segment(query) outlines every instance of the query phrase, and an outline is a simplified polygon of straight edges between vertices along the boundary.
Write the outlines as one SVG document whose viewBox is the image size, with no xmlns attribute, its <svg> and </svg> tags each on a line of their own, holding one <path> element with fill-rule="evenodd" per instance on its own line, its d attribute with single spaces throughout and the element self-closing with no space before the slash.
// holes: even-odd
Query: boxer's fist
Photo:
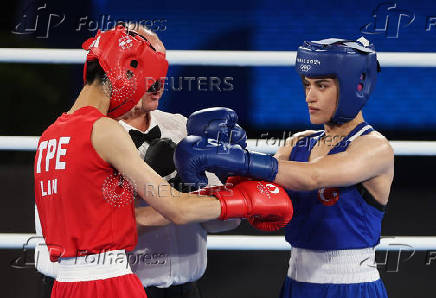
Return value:
<svg viewBox="0 0 436 298">
<path fill-rule="evenodd" d="M 238 118 L 236 112 L 231 109 L 223 107 L 214 107 L 197 111 L 191 114 L 187 122 L 187 131 L 188 135 L 193 135 L 202 136 L 221 142 L 240 145 L 242 148 L 246 148 L 247 144 L 246 142 L 247 138 L 245 130 L 237 124 Z M 215 174 L 224 184 L 228 176 L 226 172 L 217 170 Z"/>
<path fill-rule="evenodd" d="M 249 177 L 237 176 L 229 176 L 227 179 L 225 184 L 231 186 L 229 187 L 233 187 L 242 182 L 247 181 L 252 181 L 253 179 Z"/>
<path fill-rule="evenodd" d="M 239 145 L 234 145 L 226 143 L 218 143 L 214 140 L 198 136 L 187 136 L 178 144 L 174 155 L 174 159 L 177 170 L 184 182 L 207 185 L 206 171 L 214 173 L 218 172 L 233 175 L 247 176 L 262 180 L 274 181 L 278 169 L 278 162 L 273 156 L 255 152 L 250 152 Z"/>
<path fill-rule="evenodd" d="M 238 118 L 236 112 L 228 108 L 222 107 L 215 107 L 201 110 L 195 112 L 190 115 L 187 122 L 187 134 L 190 135 L 202 136 L 222 142 L 240 145 L 242 148 L 246 148 L 246 142 L 247 138 L 245 130 L 237 124 Z"/>
<path fill-rule="evenodd" d="M 286 225 L 291 220 L 293 213 L 293 208 L 292 203 L 285 190 L 280 186 L 271 182 L 259 181 L 244 181 L 231 188 L 223 186 L 204 189 L 199 193 L 214 196 L 220 200 L 221 206 L 221 212 L 220 219 L 224 220 L 231 218 L 247 218 L 252 225 L 260 230 L 271 231 L 277 230 Z"/>
<path fill-rule="evenodd" d="M 162 177 L 164 177 L 174 172 L 175 168 L 173 157 L 176 145 L 171 139 L 167 138 L 159 138 L 161 139 L 156 139 L 151 142 L 146 152 L 144 157 L 144 161 L 157 173 Z"/>
</svg>

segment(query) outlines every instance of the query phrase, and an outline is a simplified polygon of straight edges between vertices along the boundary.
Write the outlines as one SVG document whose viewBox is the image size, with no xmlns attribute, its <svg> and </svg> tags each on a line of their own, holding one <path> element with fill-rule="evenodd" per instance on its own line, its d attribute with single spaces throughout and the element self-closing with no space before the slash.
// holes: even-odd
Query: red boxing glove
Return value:
<svg viewBox="0 0 436 298">
<path fill-rule="evenodd" d="M 274 183 L 262 181 L 242 181 L 232 188 L 220 187 L 215 187 L 202 190 L 200 194 L 208 195 L 212 195 L 219 199 L 221 204 L 221 212 L 220 219 L 224 220 L 231 218 L 247 218 L 251 225 L 261 230 L 270 231 L 277 230 L 286 225 L 291 220 L 293 212 L 292 202 L 284 189 L 280 186 Z"/>
<path fill-rule="evenodd" d="M 238 184 L 245 181 L 250 181 L 254 179 L 250 177 L 238 176 L 229 176 L 226 181 L 226 186 L 230 186 L 228 187 L 232 188 Z"/>
</svg>

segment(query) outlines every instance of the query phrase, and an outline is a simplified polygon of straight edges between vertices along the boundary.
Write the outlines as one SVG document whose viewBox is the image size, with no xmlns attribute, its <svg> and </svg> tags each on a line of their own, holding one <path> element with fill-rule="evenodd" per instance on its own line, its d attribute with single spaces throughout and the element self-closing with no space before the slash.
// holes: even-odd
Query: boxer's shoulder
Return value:
<svg viewBox="0 0 436 298">
<path fill-rule="evenodd" d="M 372 131 L 372 132 L 366 135 L 358 137 L 352 142 L 347 150 L 352 158 L 353 157 L 364 160 L 369 160 L 377 164 L 377 168 L 381 168 L 380 172 L 388 173 L 390 177 L 393 175 L 394 161 L 394 151 L 392 146 L 386 137 L 376 131 Z"/>
<path fill-rule="evenodd" d="M 285 146 L 295 146 L 295 143 L 302 139 L 306 137 L 314 134 L 320 131 L 318 130 L 306 130 L 304 131 L 298 132 L 287 138 L 286 141 Z"/>
<path fill-rule="evenodd" d="M 109 129 L 112 129 L 116 131 L 124 131 L 123 126 L 120 122 L 111 118 L 107 117 L 102 117 L 98 119 L 93 123 L 93 134 L 94 136 L 97 132 L 99 135 L 111 135 L 113 131 Z"/>
<path fill-rule="evenodd" d="M 387 154 L 393 156 L 394 154 L 392 146 L 387 138 L 379 132 L 375 130 L 366 135 L 360 136 L 353 141 L 350 145 L 350 149 L 360 148 L 360 150 L 367 151 L 366 149 L 370 149 L 371 152 L 375 150 L 379 151 L 383 151 Z"/>
<path fill-rule="evenodd" d="M 119 122 L 111 118 L 107 117 L 102 117 L 95 121 L 93 125 L 93 130 L 91 135 L 91 139 L 92 145 L 96 151 L 104 161 L 111 162 L 115 154 L 113 153 L 118 151 L 117 150 L 126 148 L 130 149 L 135 148 L 132 142 L 128 133 Z"/>
<path fill-rule="evenodd" d="M 283 146 L 280 147 L 275 155 L 276 159 L 283 159 L 288 160 L 291 152 L 293 148 L 299 140 L 314 134 L 319 131 L 313 130 L 306 130 L 304 131 L 298 132 L 287 138 Z"/>
</svg>

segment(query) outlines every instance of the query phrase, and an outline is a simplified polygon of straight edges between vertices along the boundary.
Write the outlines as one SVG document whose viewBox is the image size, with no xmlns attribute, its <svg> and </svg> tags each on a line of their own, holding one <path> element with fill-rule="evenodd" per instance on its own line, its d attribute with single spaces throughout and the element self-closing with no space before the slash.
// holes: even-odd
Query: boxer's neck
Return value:
<svg viewBox="0 0 436 298">
<path fill-rule="evenodd" d="M 78 97 L 74 103 L 72 108 L 66 113 L 71 114 L 83 107 L 88 106 L 92 106 L 98 109 L 102 113 L 106 115 L 109 108 L 110 100 L 105 93 L 101 87 L 101 86 L 93 84 L 94 85 L 85 85 L 81 91 Z"/>
<path fill-rule="evenodd" d="M 364 119 L 361 110 L 356 117 L 350 121 L 342 124 L 338 124 L 328 123 L 324 124 L 325 137 L 326 136 L 332 137 L 343 136 L 347 136 L 356 126 L 364 121 Z"/>
</svg>

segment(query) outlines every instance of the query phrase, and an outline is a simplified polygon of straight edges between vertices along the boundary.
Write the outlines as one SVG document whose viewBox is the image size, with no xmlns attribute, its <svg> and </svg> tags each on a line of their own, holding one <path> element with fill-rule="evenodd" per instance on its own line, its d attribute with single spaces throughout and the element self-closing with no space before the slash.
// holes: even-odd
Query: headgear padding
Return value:
<svg viewBox="0 0 436 298">
<path fill-rule="evenodd" d="M 305 41 L 303 45 L 298 48 L 296 62 L 296 71 L 302 76 L 312 78 L 332 76 L 336 77 L 339 83 L 339 93 L 336 111 L 331 121 L 338 124 L 347 122 L 353 119 L 366 103 L 375 85 L 377 74 L 380 70 L 380 67 L 376 57 L 374 46 L 362 37 L 356 41 L 351 41 L 342 39 L 332 38 L 316 41 Z"/>
<path fill-rule="evenodd" d="M 115 118 L 119 117 L 129 111 L 137 104 L 149 87 L 166 76 L 168 68 L 168 62 L 165 58 L 164 54 L 156 51 L 150 44 L 146 38 L 120 24 L 113 29 L 104 32 L 98 31 L 95 37 L 89 39 L 82 44 L 82 48 L 88 51 L 86 61 L 97 60 L 105 72 L 111 84 L 111 89 L 110 104 L 108 112 L 108 116 Z M 84 73 L 84 80 L 86 84 L 86 77 L 87 65 L 85 62 Z"/>
</svg>

